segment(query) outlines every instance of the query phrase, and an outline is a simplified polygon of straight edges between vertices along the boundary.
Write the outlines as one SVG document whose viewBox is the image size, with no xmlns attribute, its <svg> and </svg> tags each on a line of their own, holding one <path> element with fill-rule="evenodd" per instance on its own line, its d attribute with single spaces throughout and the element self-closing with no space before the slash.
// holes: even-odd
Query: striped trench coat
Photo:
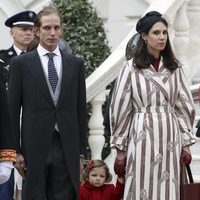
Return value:
<svg viewBox="0 0 200 200">
<path fill-rule="evenodd" d="M 161 59 L 158 72 L 151 66 L 147 69 L 140 70 L 132 66 L 132 60 L 124 64 L 116 81 L 110 106 L 111 140 L 111 147 L 115 147 L 126 152 L 127 158 L 125 184 L 124 200 L 180 200 L 180 158 L 182 147 L 186 145 L 192 145 L 195 141 L 191 132 L 195 115 L 193 100 L 185 78 L 182 66 L 178 67 L 175 71 L 171 72 L 163 66 L 162 59 Z"/>
</svg>

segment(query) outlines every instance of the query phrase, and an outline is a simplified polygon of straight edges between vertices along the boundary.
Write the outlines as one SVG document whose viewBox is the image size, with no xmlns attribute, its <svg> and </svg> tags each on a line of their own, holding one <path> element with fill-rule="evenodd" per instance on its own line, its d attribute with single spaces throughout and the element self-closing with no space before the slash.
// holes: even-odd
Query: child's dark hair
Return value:
<svg viewBox="0 0 200 200">
<path fill-rule="evenodd" d="M 83 177 L 84 181 L 88 181 L 90 171 L 95 168 L 103 167 L 104 168 L 106 173 L 106 177 L 105 182 L 110 182 L 112 180 L 112 176 L 110 172 L 109 173 L 109 169 L 105 162 L 101 160 L 90 160 L 87 165 L 83 171 Z"/>
</svg>

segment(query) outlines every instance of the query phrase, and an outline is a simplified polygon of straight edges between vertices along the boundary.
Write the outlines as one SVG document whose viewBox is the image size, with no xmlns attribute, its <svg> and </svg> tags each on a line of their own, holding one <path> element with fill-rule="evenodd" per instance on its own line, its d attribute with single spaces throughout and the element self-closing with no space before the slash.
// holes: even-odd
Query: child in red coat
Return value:
<svg viewBox="0 0 200 200">
<path fill-rule="evenodd" d="M 113 184 L 106 184 L 112 180 L 112 175 L 110 174 L 108 166 L 101 160 L 90 160 L 88 164 L 84 171 L 83 175 L 83 179 L 86 181 L 80 187 L 79 200 L 118 200 L 122 199 L 124 190 L 124 177 L 118 177 L 117 179 L 116 186 Z"/>
</svg>

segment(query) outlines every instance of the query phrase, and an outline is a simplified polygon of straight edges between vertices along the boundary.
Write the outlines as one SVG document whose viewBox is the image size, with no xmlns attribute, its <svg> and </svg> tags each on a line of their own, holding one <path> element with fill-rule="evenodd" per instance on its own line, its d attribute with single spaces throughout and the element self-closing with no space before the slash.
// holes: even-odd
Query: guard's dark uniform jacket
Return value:
<svg viewBox="0 0 200 200">
<path fill-rule="evenodd" d="M 15 162 L 16 160 L 16 154 L 15 147 L 13 139 L 14 138 L 11 131 L 11 121 L 8 104 L 7 97 L 7 93 L 5 87 L 0 78 L 0 162 L 3 161 L 11 161 Z M 1 200 L 1 195 L 0 198 Z"/>
<path fill-rule="evenodd" d="M 18 55 L 17 54 L 12 45 L 12 47 L 6 50 L 1 50 L 0 53 L 0 89 L 4 89 L 4 93 L 1 93 L 0 92 L 0 96 L 2 94 L 2 98 L 0 100 L 1 106 L 2 106 L 0 110 L 0 117 L 2 117 L 2 119 L 0 119 L 0 161 L 8 160 L 15 161 L 16 157 L 16 153 L 13 146 L 9 143 L 13 142 L 11 141 L 14 136 L 10 136 L 10 131 L 12 135 L 12 131 L 7 130 L 7 127 L 12 128 L 9 121 L 9 107 L 7 111 L 6 112 L 6 107 L 7 99 L 3 99 L 7 97 L 5 87 L 6 86 L 7 88 L 9 70 L 9 66 L 12 58 Z M 34 26 L 35 16 L 36 18 L 36 13 L 30 10 L 26 10 L 28 11 L 23 11 L 16 14 L 8 18 L 5 22 L 5 26 L 12 28 L 13 27 L 27 27 Z M 13 200 L 14 188 L 14 171 L 13 169 L 11 175 L 9 179 L 6 183 L 0 185 L 0 200 Z M 1 122 L 3 122 L 3 126 L 1 126 Z M 5 130 L 3 135 L 2 130 Z M 5 101 L 5 106 L 4 104 Z"/>
<path fill-rule="evenodd" d="M 13 47 L 14 46 L 10 47 L 9 49 L 4 50 L 0 50 L 0 73 L 1 79 L 3 82 L 3 83 L 7 85 L 8 80 L 8 76 L 9 66 L 11 59 L 15 56 L 17 56 L 17 54 Z"/>
<path fill-rule="evenodd" d="M 16 51 L 14 50 L 13 45 L 12 47 L 6 50 L 0 50 L 0 109 L 0 158 L 0 162 L 3 161 L 11 161 L 15 162 L 16 160 L 16 153 L 14 143 L 12 140 L 13 137 L 10 129 L 11 127 L 10 117 L 8 109 L 7 100 L 7 95 L 6 91 L 8 83 L 9 64 L 12 58 L 17 55 Z M 14 171 L 13 169 L 10 177 L 8 181 L 3 184 L 0 185 L 0 199 L 12 200 L 13 199 L 14 189 Z"/>
</svg>

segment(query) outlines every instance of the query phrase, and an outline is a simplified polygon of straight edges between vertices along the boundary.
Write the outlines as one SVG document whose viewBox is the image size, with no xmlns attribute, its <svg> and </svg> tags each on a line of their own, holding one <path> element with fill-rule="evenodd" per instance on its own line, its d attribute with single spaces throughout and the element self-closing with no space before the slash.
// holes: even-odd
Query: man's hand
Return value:
<svg viewBox="0 0 200 200">
<path fill-rule="evenodd" d="M 83 183 L 84 181 L 82 173 L 84 168 L 84 156 L 82 155 L 80 155 L 80 183 Z"/>
<path fill-rule="evenodd" d="M 82 155 L 80 155 L 80 169 L 81 171 L 84 167 L 84 156 Z"/>
<path fill-rule="evenodd" d="M 14 166 L 22 177 L 24 179 L 25 179 L 26 169 L 24 158 L 21 154 L 17 154 L 16 159 L 16 164 L 15 162 Z"/>
</svg>

